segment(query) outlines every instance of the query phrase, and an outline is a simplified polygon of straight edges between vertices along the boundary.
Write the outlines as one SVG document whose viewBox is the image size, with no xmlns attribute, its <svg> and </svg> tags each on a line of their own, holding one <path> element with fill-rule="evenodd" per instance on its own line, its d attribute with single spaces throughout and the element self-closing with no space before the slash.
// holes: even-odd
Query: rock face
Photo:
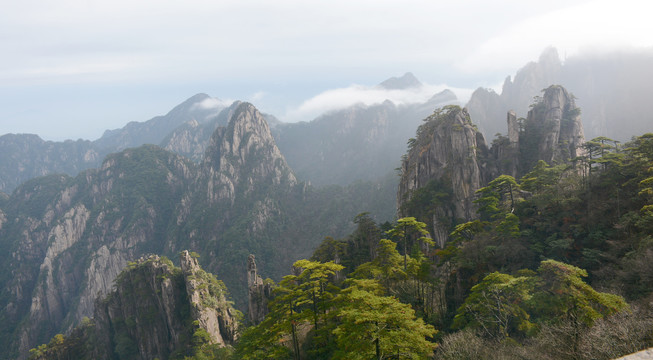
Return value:
<svg viewBox="0 0 653 360">
<path fill-rule="evenodd" d="M 250 323 L 256 325 L 263 321 L 264 317 L 268 312 L 268 306 L 267 308 L 268 301 L 271 297 L 271 288 L 270 284 L 266 284 L 258 274 L 254 255 L 250 254 L 248 257 L 248 267 L 247 271 L 248 287 L 248 314 Z"/>
<path fill-rule="evenodd" d="M 176 351 L 184 350 L 191 346 L 191 339 L 200 331 L 208 335 L 207 342 L 223 347 L 233 344 L 236 339 L 238 329 L 234 309 L 227 303 L 226 290 L 220 281 L 200 268 L 188 252 L 184 250 L 179 258 L 183 269 L 176 268 L 170 260 L 156 256 L 143 257 L 132 263 L 117 277 L 114 288 L 106 297 L 97 299 L 93 318 L 85 321 L 63 340 L 60 347 L 51 344 L 48 349 L 41 349 L 41 354 L 35 359 L 61 358 L 90 359 L 167 359 Z"/>
<path fill-rule="evenodd" d="M 201 269 L 196 258 L 191 257 L 188 251 L 182 251 L 180 258 L 181 268 L 183 272 L 187 295 L 190 303 L 191 316 L 194 320 L 198 321 L 199 327 L 207 331 L 211 339 L 212 343 L 222 345 L 233 344 L 237 337 L 237 321 L 235 317 L 235 312 L 227 302 L 224 285 L 217 281 Z"/>
<path fill-rule="evenodd" d="M 580 117 L 580 109 L 576 106 L 573 98 L 564 87 L 554 85 L 545 90 L 541 100 L 532 107 L 526 119 L 524 133 L 521 137 L 522 169 L 527 172 L 538 160 L 543 160 L 549 164 L 562 163 L 584 154 L 581 146 L 584 142 L 583 126 Z"/>
<path fill-rule="evenodd" d="M 403 205 L 409 202 L 417 190 L 425 187 L 432 181 L 438 181 L 443 191 L 451 191 L 452 199 L 445 204 L 438 205 L 430 218 L 435 242 L 441 247 L 447 239 L 451 222 L 458 219 L 466 221 L 476 217 L 476 207 L 473 202 L 476 191 L 488 181 L 487 165 L 482 159 L 488 157 L 488 150 L 483 135 L 474 127 L 466 110 L 455 106 L 447 107 L 426 119 L 424 124 L 417 130 L 417 138 L 413 139 L 408 152 L 401 165 L 401 177 L 397 196 L 399 217 L 410 216 Z"/>
<path fill-rule="evenodd" d="M 514 111 L 509 111 L 507 117 L 508 137 L 500 137 L 493 142 L 492 148 L 488 149 L 483 136 L 472 123 L 470 116 L 465 109 L 451 106 L 441 109 L 425 120 L 424 124 L 418 129 L 416 138 L 409 141 L 409 150 L 402 163 L 397 199 L 398 216 L 418 216 L 419 220 L 429 223 L 437 245 L 444 246 L 453 225 L 476 218 L 475 192 L 497 176 L 503 174 L 518 178 L 531 170 L 538 160 L 543 160 L 550 164 L 571 163 L 571 159 L 584 154 L 581 146 L 584 140 L 580 111 L 576 106 L 573 98 L 563 87 L 554 85 L 547 88 L 541 98 L 534 104 L 525 121 L 521 122 Z M 411 213 L 413 208 L 430 208 L 429 213 L 419 214 Z M 412 207 L 413 202 L 422 206 Z"/>
</svg>

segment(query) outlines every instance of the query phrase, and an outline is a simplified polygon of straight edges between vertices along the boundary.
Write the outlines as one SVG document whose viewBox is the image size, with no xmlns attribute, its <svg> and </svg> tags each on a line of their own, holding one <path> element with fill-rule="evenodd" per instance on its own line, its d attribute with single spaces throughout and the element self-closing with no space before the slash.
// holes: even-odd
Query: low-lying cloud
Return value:
<svg viewBox="0 0 653 360">
<path fill-rule="evenodd" d="M 354 84 L 349 87 L 329 90 L 321 93 L 305 101 L 297 107 L 289 109 L 284 115 L 280 117 L 282 121 L 287 122 L 309 121 L 324 113 L 346 108 L 356 104 L 362 104 L 368 106 L 382 103 L 387 100 L 392 102 L 397 105 L 420 103 L 424 103 L 432 97 L 443 90 L 448 89 L 454 92 L 458 98 L 459 102 L 463 103 L 467 101 L 474 89 L 454 88 L 443 85 L 433 85 L 423 84 L 422 86 L 405 89 L 387 89 L 380 86 L 366 86 Z"/>
<path fill-rule="evenodd" d="M 218 98 L 207 98 L 195 104 L 192 106 L 204 110 L 216 110 L 225 108 L 232 104 L 234 100 L 222 100 Z"/>
</svg>

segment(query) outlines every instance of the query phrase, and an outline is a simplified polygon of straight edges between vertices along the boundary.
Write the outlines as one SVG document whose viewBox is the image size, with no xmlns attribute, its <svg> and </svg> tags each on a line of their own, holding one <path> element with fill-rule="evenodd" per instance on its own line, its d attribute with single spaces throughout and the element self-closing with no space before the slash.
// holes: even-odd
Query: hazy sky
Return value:
<svg viewBox="0 0 653 360">
<path fill-rule="evenodd" d="M 556 46 L 563 58 L 588 49 L 653 46 L 653 23 L 649 18 L 653 8 L 647 1 L 497 0 L 358 1 L 222 0 L 108 0 L 2 1 L 0 16 L 0 133 L 36 133 L 47 139 L 97 139 L 105 129 L 123 127 L 128 121 L 143 121 L 165 113 L 192 95 L 203 92 L 223 100 L 245 100 L 285 121 L 310 120 L 316 112 L 360 100 L 372 102 L 384 96 L 369 88 L 390 77 L 410 71 L 433 92 L 451 86 L 463 100 L 478 86 L 495 87 L 529 61 L 536 60 L 546 46 Z"/>
</svg>

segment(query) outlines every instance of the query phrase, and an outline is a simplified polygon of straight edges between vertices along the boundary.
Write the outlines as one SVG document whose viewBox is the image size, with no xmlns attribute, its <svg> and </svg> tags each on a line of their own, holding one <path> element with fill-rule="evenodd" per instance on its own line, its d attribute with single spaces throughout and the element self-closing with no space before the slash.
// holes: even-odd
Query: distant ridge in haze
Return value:
<svg viewBox="0 0 653 360">
<path fill-rule="evenodd" d="M 606 136 L 623 142 L 629 140 L 632 136 L 653 131 L 653 108 L 650 99 L 653 89 L 653 49 L 634 51 L 616 51 L 604 53 L 592 53 L 570 57 L 562 63 L 556 48 L 548 48 L 541 55 L 538 61 L 529 63 L 519 70 L 513 78 L 507 77 L 499 94 L 490 89 L 479 88 L 473 94 L 466 106 L 471 116 L 489 140 L 497 133 L 501 133 L 505 130 L 506 115 L 509 110 L 514 110 L 519 118 L 525 116 L 534 97 L 542 95 L 542 90 L 554 84 L 563 86 L 575 96 L 577 104 L 583 111 L 583 122 L 586 138 L 591 139 L 598 136 Z"/>
<path fill-rule="evenodd" d="M 403 76 L 399 77 L 392 77 L 386 80 L 379 84 L 380 87 L 387 89 L 403 89 L 418 88 L 424 85 L 410 72 L 406 72 Z"/>
</svg>

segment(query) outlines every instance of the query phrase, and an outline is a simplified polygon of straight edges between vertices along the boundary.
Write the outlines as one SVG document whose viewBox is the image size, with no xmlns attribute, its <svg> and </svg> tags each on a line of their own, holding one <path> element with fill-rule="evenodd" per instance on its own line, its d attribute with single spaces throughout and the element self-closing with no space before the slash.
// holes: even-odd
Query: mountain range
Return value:
<svg viewBox="0 0 653 360">
<path fill-rule="evenodd" d="M 0 186 L 0 346 L 7 350 L 0 358 L 25 358 L 29 349 L 48 341 L 55 333 L 68 332 L 97 309 L 96 299 L 110 294 L 121 271 L 137 258 L 157 254 L 175 258 L 185 249 L 198 253 L 200 265 L 226 282 L 237 308 L 244 309 L 248 283 L 246 273 L 248 254 L 255 254 L 261 273 L 277 280 L 286 274 L 295 260 L 309 257 L 325 235 L 343 239 L 355 229 L 354 219 L 366 210 L 377 223 L 394 219 L 397 209 L 402 216 L 419 198 L 419 191 L 435 184 L 451 191 L 436 195 L 455 200 L 424 215 L 437 244 L 443 245 L 453 222 L 472 219 L 476 209 L 472 194 L 498 174 L 524 175 L 539 159 L 554 163 L 572 156 L 584 138 L 579 107 L 586 85 L 568 89 L 553 84 L 583 66 L 581 59 L 560 61 L 551 49 L 536 62 L 520 70 L 513 81 L 507 80 L 501 95 L 482 88 L 476 91 L 464 109 L 450 90 L 435 94 L 426 103 L 358 105 L 325 114 L 312 121 L 288 124 L 258 111 L 253 104 L 238 101 L 226 106 L 205 94 L 195 95 L 163 116 L 107 132 L 96 141 L 46 142 L 34 135 L 5 135 L 0 138 Z M 612 116 L 635 114 L 648 106 L 636 96 L 615 96 L 616 90 L 605 90 L 595 103 L 583 107 L 584 119 L 596 110 L 605 120 L 585 120 L 595 132 L 610 129 Z M 377 85 L 389 89 L 404 89 L 421 85 L 411 73 Z M 637 117 L 621 122 L 622 130 L 632 121 L 632 131 L 650 131 L 651 122 Z M 483 134 L 494 130 L 508 133 L 488 145 Z M 601 77 L 590 69 L 577 80 L 581 85 Z M 520 107 L 522 100 L 539 96 L 536 105 Z M 628 76 L 619 86 L 627 86 Z"/>
</svg>

